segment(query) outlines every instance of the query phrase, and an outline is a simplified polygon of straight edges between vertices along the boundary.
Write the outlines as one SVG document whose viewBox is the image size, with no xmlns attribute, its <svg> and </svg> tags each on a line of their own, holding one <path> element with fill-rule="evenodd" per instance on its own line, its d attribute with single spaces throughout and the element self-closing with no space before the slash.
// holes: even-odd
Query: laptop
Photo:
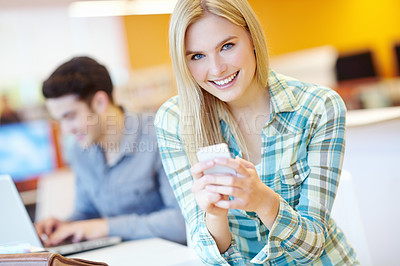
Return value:
<svg viewBox="0 0 400 266">
<path fill-rule="evenodd" d="M 76 253 L 113 245 L 121 242 L 123 240 L 119 237 L 107 237 L 99 239 L 84 241 L 76 243 L 64 244 L 59 246 L 44 248 L 26 209 L 12 179 L 9 175 L 0 175 L 0 246 L 11 246 L 21 244 L 28 244 L 33 247 L 38 251 L 47 251 L 57 253 L 63 255 L 68 255 Z"/>
</svg>

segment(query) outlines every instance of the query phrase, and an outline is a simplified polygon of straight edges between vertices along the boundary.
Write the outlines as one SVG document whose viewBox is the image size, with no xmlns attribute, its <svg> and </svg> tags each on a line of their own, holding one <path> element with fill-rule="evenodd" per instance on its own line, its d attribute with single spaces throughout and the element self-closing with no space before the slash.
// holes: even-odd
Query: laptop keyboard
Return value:
<svg viewBox="0 0 400 266">
<path fill-rule="evenodd" d="M 110 246 L 121 242 L 123 240 L 119 237 L 105 237 L 107 238 L 103 238 L 97 239 L 84 241 L 76 243 L 64 244 L 58 246 L 50 247 L 46 248 L 47 251 L 60 254 L 63 255 L 68 255 L 76 253 L 81 252 L 87 251 L 99 248 Z"/>
</svg>

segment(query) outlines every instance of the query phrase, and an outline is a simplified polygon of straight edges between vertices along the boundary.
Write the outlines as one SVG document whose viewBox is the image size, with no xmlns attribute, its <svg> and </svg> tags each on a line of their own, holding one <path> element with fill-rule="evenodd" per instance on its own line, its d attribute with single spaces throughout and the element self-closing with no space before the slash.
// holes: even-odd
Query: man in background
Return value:
<svg viewBox="0 0 400 266">
<path fill-rule="evenodd" d="M 56 245 L 67 239 L 74 241 L 88 240 L 108 236 L 119 236 L 126 240 L 158 237 L 181 243 L 186 243 L 185 223 L 162 166 L 157 146 L 152 116 L 129 112 L 114 104 L 112 95 L 113 87 L 109 73 L 105 67 L 89 57 L 76 57 L 58 67 L 43 84 L 43 94 L 46 99 L 46 106 L 52 117 L 60 122 L 62 132 L 74 135 L 75 142 L 69 153 L 70 165 L 76 176 L 76 191 L 74 211 L 68 221 L 62 221 L 51 217 L 36 223 L 35 227 L 44 244 L 48 246 Z"/>
</svg>

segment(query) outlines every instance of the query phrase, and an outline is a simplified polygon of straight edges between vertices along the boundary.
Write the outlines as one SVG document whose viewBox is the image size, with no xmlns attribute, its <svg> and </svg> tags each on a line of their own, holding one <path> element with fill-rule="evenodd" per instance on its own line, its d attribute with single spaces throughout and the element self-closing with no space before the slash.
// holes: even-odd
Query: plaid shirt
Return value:
<svg viewBox="0 0 400 266">
<path fill-rule="evenodd" d="M 270 119 L 261 131 L 262 145 L 262 156 L 258 171 L 259 178 L 279 195 L 280 200 L 279 211 L 271 230 L 264 225 L 256 213 L 233 209 L 228 212 L 229 225 L 232 236 L 231 246 L 224 254 L 220 253 L 213 238 L 207 230 L 204 211 L 199 208 L 191 191 L 193 181 L 190 171 L 190 165 L 182 144 L 179 129 L 179 98 L 175 97 L 166 102 L 158 111 L 155 122 L 160 151 L 164 167 L 189 228 L 195 250 L 205 264 L 216 265 L 244 265 L 248 264 L 281 265 L 351 265 L 358 264 L 355 252 L 330 215 L 337 189 L 341 170 L 345 144 L 345 119 L 346 109 L 342 100 L 334 91 L 324 87 L 305 83 L 277 74 L 271 70 L 269 77 L 269 90 L 271 98 L 271 106 Z M 223 135 L 229 147 L 232 156 L 242 155 L 227 124 L 221 118 L 220 123 Z"/>
</svg>

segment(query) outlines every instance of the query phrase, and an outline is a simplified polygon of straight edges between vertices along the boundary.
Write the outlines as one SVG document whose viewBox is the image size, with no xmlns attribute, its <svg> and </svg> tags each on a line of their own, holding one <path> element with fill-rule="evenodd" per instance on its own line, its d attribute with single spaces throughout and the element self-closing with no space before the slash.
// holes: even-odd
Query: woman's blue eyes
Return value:
<svg viewBox="0 0 400 266">
<path fill-rule="evenodd" d="M 191 58 L 191 60 L 198 60 L 202 59 L 205 55 L 201 54 L 194 54 Z M 227 50 L 231 49 L 234 45 L 235 44 L 229 43 L 225 44 L 224 44 L 221 49 L 222 50 Z"/>
<path fill-rule="evenodd" d="M 227 50 L 232 48 L 233 46 L 233 44 L 232 43 L 228 43 L 224 45 L 223 44 L 222 50 Z"/>
<path fill-rule="evenodd" d="M 193 55 L 191 59 L 194 60 L 198 60 L 204 57 L 204 55 L 200 54 L 197 54 Z"/>
</svg>

